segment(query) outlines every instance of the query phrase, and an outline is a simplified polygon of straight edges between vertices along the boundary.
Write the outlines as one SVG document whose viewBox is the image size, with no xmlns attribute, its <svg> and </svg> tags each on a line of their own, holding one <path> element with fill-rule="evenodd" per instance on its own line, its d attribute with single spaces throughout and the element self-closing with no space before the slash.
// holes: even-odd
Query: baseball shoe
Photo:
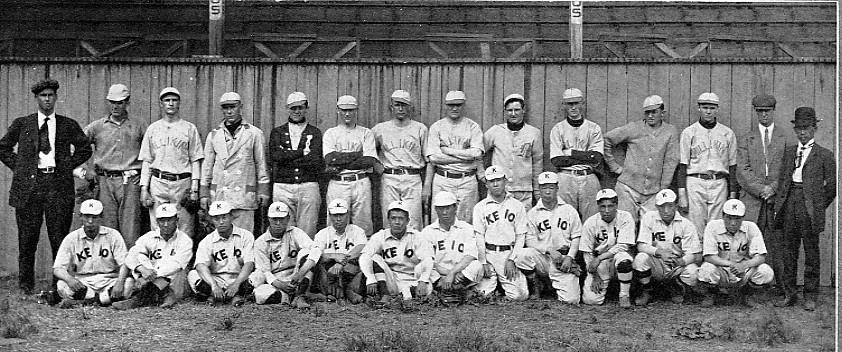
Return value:
<svg viewBox="0 0 842 352">
<path fill-rule="evenodd" d="M 231 300 L 231 305 L 232 305 L 236 307 L 242 306 L 246 301 L 245 298 L 240 295 L 235 295 Z"/>
<path fill-rule="evenodd" d="M 671 301 L 676 304 L 682 304 L 685 300 L 684 296 L 686 292 L 686 286 L 680 281 L 676 278 L 675 282 L 671 282 L 669 285 L 669 289 Z"/>
<path fill-rule="evenodd" d="M 125 300 L 112 303 L 112 307 L 117 310 L 127 310 L 137 308 L 141 306 L 141 298 L 137 295 Z"/>
<path fill-rule="evenodd" d="M 78 305 L 82 305 L 82 300 L 77 300 L 67 298 L 63 299 L 62 299 L 60 303 L 58 304 L 59 308 L 64 309 L 72 308 Z"/>
<path fill-rule="evenodd" d="M 619 306 L 626 309 L 631 308 L 630 296 L 619 296 Z"/>
<path fill-rule="evenodd" d="M 178 301 L 175 295 L 174 295 L 170 293 L 165 296 L 160 308 L 170 308 L 174 306 L 175 306 Z"/>
<path fill-rule="evenodd" d="M 809 311 L 814 311 L 816 308 L 816 300 L 812 297 L 810 295 L 806 295 L 806 296 L 803 302 L 803 306 L 804 310 Z"/>
<path fill-rule="evenodd" d="M 643 291 L 640 295 L 640 296 L 636 298 L 635 303 L 635 305 L 641 306 L 645 306 L 648 304 L 652 297 L 650 292 L 648 291 Z"/>
<path fill-rule="evenodd" d="M 291 305 L 299 309 L 307 309 L 311 307 L 302 296 L 298 296 L 292 301 Z"/>
<path fill-rule="evenodd" d="M 776 307 L 784 307 L 793 306 L 797 301 L 797 296 L 791 293 L 787 293 L 783 299 L 779 301 L 774 303 L 775 308 Z"/>
<path fill-rule="evenodd" d="M 358 304 L 362 302 L 364 297 L 357 293 L 352 290 L 348 289 L 345 293 L 345 298 L 352 304 Z"/>
<path fill-rule="evenodd" d="M 308 292 L 303 295 L 309 300 L 315 302 L 323 302 L 327 301 L 327 297 L 323 294 L 319 293 Z"/>
</svg>

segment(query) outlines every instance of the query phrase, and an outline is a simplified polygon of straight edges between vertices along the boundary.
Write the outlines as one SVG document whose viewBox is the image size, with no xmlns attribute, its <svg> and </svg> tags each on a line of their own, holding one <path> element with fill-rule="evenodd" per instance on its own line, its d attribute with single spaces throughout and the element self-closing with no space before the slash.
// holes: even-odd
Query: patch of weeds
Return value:
<svg viewBox="0 0 842 352">
<path fill-rule="evenodd" d="M 755 324 L 754 330 L 751 333 L 750 340 L 759 344 L 771 347 L 781 344 L 798 342 L 801 338 L 801 332 L 788 325 L 780 318 L 776 312 L 772 311 L 763 315 Z"/>
<path fill-rule="evenodd" d="M 225 316 L 215 325 L 214 330 L 223 331 L 229 331 L 233 330 L 237 319 L 238 319 L 241 313 L 237 312 Z"/>
<path fill-rule="evenodd" d="M 37 333 L 38 329 L 33 325 L 28 316 L 10 307 L 9 304 L 8 298 L 5 298 L 1 304 L 0 302 L 0 335 L 4 338 L 25 338 L 30 335 Z"/>
<path fill-rule="evenodd" d="M 419 331 L 410 326 L 404 324 L 376 333 L 359 336 L 347 336 L 344 340 L 344 347 L 346 351 L 366 352 L 432 352 L 457 351 L 478 352 L 482 351 L 497 352 L 508 352 L 517 350 L 501 344 L 496 338 L 484 332 L 472 322 L 463 323 L 459 317 L 454 320 L 456 328 L 445 333 L 439 332 L 434 334 L 429 331 Z"/>
<path fill-rule="evenodd" d="M 615 339 L 610 339 L 607 337 L 601 337 L 597 339 L 577 339 L 564 348 L 563 351 L 590 352 L 642 352 L 648 349 L 640 344 L 623 341 L 619 341 Z"/>
<path fill-rule="evenodd" d="M 718 336 L 709 322 L 701 322 L 697 320 L 691 320 L 693 321 L 682 323 L 675 331 L 673 336 L 693 340 L 708 340 Z"/>
<path fill-rule="evenodd" d="M 399 329 L 389 329 L 378 334 L 346 337 L 345 342 L 345 350 L 357 352 L 379 352 L 383 351 L 406 352 L 411 352 L 420 351 L 420 334 L 416 332 L 403 331 Z"/>
<path fill-rule="evenodd" d="M 835 318 L 833 310 L 819 310 L 819 320 L 821 329 L 829 330 L 834 328 L 835 324 Z"/>
<path fill-rule="evenodd" d="M 727 322 L 721 326 L 720 331 L 719 337 L 723 340 L 727 341 L 731 341 L 731 342 L 739 340 L 740 331 L 733 324 L 733 320 Z"/>
</svg>

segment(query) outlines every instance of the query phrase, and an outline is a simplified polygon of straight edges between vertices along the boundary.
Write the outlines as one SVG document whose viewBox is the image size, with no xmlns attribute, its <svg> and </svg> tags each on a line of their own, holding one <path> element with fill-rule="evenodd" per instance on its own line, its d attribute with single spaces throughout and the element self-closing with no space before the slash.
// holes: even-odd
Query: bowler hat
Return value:
<svg viewBox="0 0 842 352">
<path fill-rule="evenodd" d="M 791 121 L 794 125 L 795 128 L 802 127 L 807 127 L 815 125 L 818 121 L 822 121 L 816 117 L 814 108 L 808 107 L 800 107 L 795 110 L 795 118 Z"/>
</svg>

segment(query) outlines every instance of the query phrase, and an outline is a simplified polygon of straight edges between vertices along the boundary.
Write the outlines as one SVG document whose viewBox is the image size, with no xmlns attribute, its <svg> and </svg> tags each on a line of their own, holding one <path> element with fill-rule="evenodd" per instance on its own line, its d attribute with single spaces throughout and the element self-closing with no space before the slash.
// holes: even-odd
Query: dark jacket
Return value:
<svg viewBox="0 0 842 352">
<path fill-rule="evenodd" d="M 292 149 L 289 131 L 289 122 L 273 129 L 270 134 L 268 150 L 270 161 L 272 183 L 291 183 L 318 182 L 321 174 L 325 168 L 323 157 L 322 138 L 322 132 L 314 126 L 308 124 L 302 133 L 297 150 Z M 309 136 L 310 142 L 310 152 L 304 156 L 304 150 Z"/>
<path fill-rule="evenodd" d="M 13 171 L 13 178 L 10 189 L 9 204 L 13 207 L 25 206 L 36 185 L 36 178 L 38 159 L 38 113 L 15 119 L 4 136 L 0 140 L 0 161 Z M 61 115 L 55 115 L 56 119 L 55 146 L 55 155 L 56 167 L 54 184 L 50 185 L 56 189 L 60 195 L 74 198 L 74 183 L 72 173 L 73 169 L 85 163 L 92 154 L 92 149 L 88 138 L 75 120 Z"/>
<path fill-rule="evenodd" d="M 825 211 L 835 198 L 836 192 L 836 167 L 833 153 L 815 143 L 802 169 L 802 177 L 804 192 L 805 210 L 810 216 L 813 233 L 821 233 L 825 228 Z M 784 228 L 784 216 L 783 211 L 791 183 L 796 161 L 798 144 L 785 147 L 781 168 L 780 176 L 776 192 L 775 213 L 775 227 L 780 229 Z"/>
</svg>

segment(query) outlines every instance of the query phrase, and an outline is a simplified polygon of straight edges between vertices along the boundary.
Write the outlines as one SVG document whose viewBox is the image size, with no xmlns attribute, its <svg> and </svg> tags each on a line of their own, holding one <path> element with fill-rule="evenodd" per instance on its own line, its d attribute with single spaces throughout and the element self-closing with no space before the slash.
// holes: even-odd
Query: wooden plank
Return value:
<svg viewBox="0 0 842 352">
<path fill-rule="evenodd" d="M 815 64 L 804 64 L 802 65 L 795 65 L 793 85 L 800 87 L 810 87 L 815 85 L 815 76 L 816 78 Z M 793 106 L 797 107 L 804 106 L 815 106 L 815 88 L 812 89 L 804 88 L 803 89 L 799 89 L 794 92 L 794 99 Z M 777 108 L 777 116 L 787 116 L 791 113 L 794 113 L 794 109 L 791 111 L 782 111 Z"/>
<path fill-rule="evenodd" d="M 531 42 L 527 42 L 522 45 L 516 49 L 513 53 L 509 55 L 509 58 L 519 58 L 525 53 L 533 47 L 533 43 Z"/>
<path fill-rule="evenodd" d="M 466 116 L 476 121 L 478 117 L 482 116 L 483 111 L 484 83 L 485 65 L 473 64 L 463 66 L 463 86 L 461 90 L 466 94 L 466 99 L 463 111 Z M 448 113 L 445 111 L 446 107 L 442 106 L 443 113 L 442 118 L 448 117 Z M 456 90 L 460 90 L 459 87 L 446 87 L 446 91 Z"/>
<path fill-rule="evenodd" d="M 154 88 L 150 85 L 151 71 L 152 65 L 132 65 L 130 71 L 130 78 L 128 86 L 131 95 L 130 102 L 130 109 L 129 114 L 130 118 L 137 118 L 148 123 L 152 120 L 152 110 L 157 111 L 157 93 Z"/>
<path fill-rule="evenodd" d="M 588 102 L 587 118 L 599 123 L 602 127 L 604 132 L 626 124 L 628 112 L 628 89 L 629 81 L 627 75 L 627 65 L 608 65 L 606 85 L 607 93 L 601 105 L 605 107 L 604 109 L 599 106 L 599 101 L 592 101 L 596 96 L 589 93 L 587 96 Z M 597 84 L 596 88 L 599 93 L 600 89 L 599 83 L 595 82 Z M 590 84 L 591 78 L 589 71 L 588 77 Z M 595 70 L 594 73 L 600 72 Z M 590 111 L 592 107 L 594 111 Z"/>
<path fill-rule="evenodd" d="M 526 122 L 542 131 L 549 131 L 544 128 L 545 122 L 545 89 L 546 65 L 534 64 L 528 64 L 525 74 L 528 79 L 528 86 L 525 94 L 526 102 L 525 110 Z M 542 133 L 542 136 L 548 135 L 548 133 Z M 548 157 L 548 148 L 545 156 Z"/>
<path fill-rule="evenodd" d="M 274 112 L 272 118 L 272 126 L 279 126 L 287 122 L 288 115 L 288 110 L 286 106 L 286 101 L 288 96 L 295 91 L 302 91 L 308 99 L 307 120 L 316 127 L 317 116 L 313 115 L 315 101 L 310 100 L 312 96 L 316 92 L 306 92 L 300 89 L 296 86 L 297 74 L 297 70 L 295 65 L 284 64 L 274 66 L 273 78 L 274 80 L 274 85 L 272 94 L 274 103 Z"/>
<path fill-rule="evenodd" d="M 836 68 L 834 64 L 818 64 L 815 69 L 814 89 L 815 93 L 815 108 L 817 116 L 824 120 L 819 125 L 815 138 L 818 144 L 835 152 L 834 144 L 838 143 L 834 122 L 836 113 L 836 98 L 838 94 L 836 78 Z M 836 246 L 834 226 L 837 215 L 835 211 L 838 201 L 838 196 L 829 207 L 826 213 L 826 229 L 820 236 L 819 243 L 821 261 L 820 274 L 820 283 L 824 286 L 832 286 L 835 281 L 836 272 L 833 266 Z M 838 155 L 837 153 L 837 171 L 839 166 Z"/>
<path fill-rule="evenodd" d="M 734 115 L 732 106 L 740 103 L 733 100 L 732 93 L 732 77 L 730 64 L 715 64 L 711 66 L 711 90 L 719 95 L 721 102 L 719 108 L 720 113 L 718 120 L 730 127 L 735 131 L 739 130 L 739 126 L 748 124 L 744 121 L 748 117 Z"/>
<path fill-rule="evenodd" d="M 568 88 L 578 88 L 584 92 L 587 86 L 587 64 L 570 64 L 563 66 L 565 72 L 566 81 L 565 85 L 559 92 L 559 99 L 563 91 Z"/>
<path fill-rule="evenodd" d="M 617 43 L 601 42 L 602 46 L 605 48 L 615 56 L 618 58 L 623 58 L 624 56 L 622 49 L 621 49 Z"/>
<path fill-rule="evenodd" d="M 101 56 L 101 53 L 91 44 L 84 40 L 79 40 L 79 46 L 83 48 L 91 54 L 92 56 L 97 57 Z"/>
<path fill-rule="evenodd" d="M 26 69 L 24 64 L 5 64 L 0 66 L 0 83 L 6 90 L 0 90 L 0 96 L 3 100 L 3 105 L 0 109 L 5 117 L 4 126 L 10 126 L 14 119 L 26 115 L 29 111 L 34 102 L 28 87 L 32 84 L 25 81 L 25 73 Z M 0 196 L 3 200 L 0 204 L 0 215 L 9 230 L 6 236 L 1 237 L 0 253 L 5 258 L 18 258 L 19 253 L 18 246 L 18 233 L 15 218 L 14 208 L 10 207 L 7 201 L 9 193 L 9 187 L 0 187 Z M 0 276 L 6 276 L 19 273 L 18 260 L 1 260 L 0 265 Z M 11 184 L 12 176 L 11 170 L 3 166 L 0 170 L 0 180 L 5 185 Z"/>
<path fill-rule="evenodd" d="M 135 45 L 138 44 L 138 41 L 132 40 L 116 46 L 106 50 L 102 52 L 95 56 L 98 56 L 103 57 L 118 52 L 124 49 Z"/>
<path fill-rule="evenodd" d="M 307 72 L 316 76 L 317 80 L 315 88 L 316 97 L 315 98 L 316 104 L 320 107 L 319 114 L 320 120 L 325 119 L 336 110 L 329 107 L 335 107 L 338 97 L 342 95 L 352 95 L 352 91 L 344 87 L 340 90 L 337 86 L 338 72 L 338 65 L 320 65 L 318 66 L 307 66 Z M 371 119 L 372 103 L 370 97 L 363 97 L 355 96 L 358 103 L 357 124 L 362 126 L 371 127 Z M 323 129 L 323 131 L 328 128 L 334 126 L 330 126 Z"/>
<path fill-rule="evenodd" d="M 795 100 L 796 91 L 807 90 L 814 92 L 814 83 L 812 80 L 803 86 L 795 82 L 795 72 L 797 67 L 793 65 L 779 65 L 774 67 L 774 83 L 773 90 L 769 92 L 759 92 L 755 94 L 760 94 L 764 93 L 771 94 L 776 98 L 776 107 L 774 114 L 775 128 L 780 128 L 784 130 L 788 133 L 792 133 L 792 124 L 789 122 L 794 114 L 794 110 L 800 105 L 796 105 Z M 753 129 L 757 125 L 756 114 L 752 114 L 750 125 Z"/>
<path fill-rule="evenodd" d="M 774 70 L 770 64 L 756 64 L 752 66 L 754 74 L 753 75 L 753 90 L 759 94 L 762 92 L 769 92 L 773 91 L 774 81 Z"/>
<path fill-rule="evenodd" d="M 670 78 L 669 65 L 659 64 L 661 65 L 649 65 L 649 74 L 648 83 L 649 87 L 647 96 L 650 95 L 658 95 L 662 97 L 665 103 L 665 108 L 667 113 L 665 117 L 666 121 L 670 121 L 669 111 L 672 103 L 670 95 L 670 85 L 669 87 Z"/>
<path fill-rule="evenodd" d="M 269 136 L 271 130 L 275 127 L 274 118 L 276 114 L 281 114 L 286 111 L 286 98 L 283 93 L 278 94 L 278 98 L 274 97 L 276 92 L 273 88 L 273 77 L 277 66 L 271 65 L 262 65 L 257 67 L 256 74 L 256 88 L 254 94 L 255 103 L 254 112 L 254 124 L 264 133 L 265 145 L 268 146 Z M 275 105 L 276 98 L 278 102 L 276 110 Z"/>
<path fill-rule="evenodd" d="M 88 109 L 84 116 L 77 116 L 77 122 L 83 127 L 95 120 L 104 117 L 108 115 L 109 107 L 105 98 L 110 86 L 110 79 L 108 73 L 108 69 L 107 65 L 98 64 L 100 65 L 90 65 L 90 75 L 87 88 L 89 100 Z"/>
<path fill-rule="evenodd" d="M 293 52 L 288 55 L 288 58 L 296 58 L 300 56 L 306 49 L 310 47 L 313 43 L 312 41 L 307 41 L 298 46 Z"/>
<path fill-rule="evenodd" d="M 754 111 L 751 105 L 751 101 L 754 95 L 758 93 L 754 91 L 751 79 L 753 73 L 751 65 L 738 64 L 734 64 L 731 69 L 732 83 L 731 99 L 732 103 L 731 115 L 733 116 L 732 123 L 736 128 L 741 125 L 745 125 L 743 131 L 747 131 L 750 122 L 740 122 L 735 119 L 744 119 L 751 120 L 750 117 L 754 115 Z"/>
<path fill-rule="evenodd" d="M 491 54 L 490 45 L 488 42 L 482 42 L 480 43 L 479 43 L 481 54 L 483 59 L 490 59 L 492 58 Z"/>
<path fill-rule="evenodd" d="M 297 90 L 304 92 L 309 92 L 309 94 L 305 93 L 307 95 L 310 105 L 308 114 L 308 118 L 318 127 L 323 131 L 336 125 L 336 100 L 340 94 L 333 97 L 333 99 L 323 101 L 320 99 L 326 99 L 327 95 L 320 94 L 318 88 L 318 67 L 315 65 L 296 65 Z"/>
<path fill-rule="evenodd" d="M 259 109 L 257 98 L 260 82 L 258 81 L 259 71 L 258 66 L 252 65 L 240 65 L 235 67 L 235 86 L 233 90 L 241 95 L 243 106 L 241 113 L 244 121 L 254 125 L 259 118 L 256 114 L 256 107 Z M 218 98 L 214 101 L 219 102 Z"/>
<path fill-rule="evenodd" d="M 475 116 L 475 120 L 481 127 L 484 132 L 496 122 L 494 117 L 499 105 L 498 101 L 502 99 L 500 91 L 503 89 L 504 75 L 505 73 L 502 65 L 488 65 L 484 67 L 483 77 L 482 104 L 482 111 L 481 115 Z"/>
<path fill-rule="evenodd" d="M 673 58 L 682 58 L 682 55 L 679 54 L 671 48 L 665 44 L 663 43 L 657 42 L 656 41 L 655 46 L 670 57 Z"/>
<path fill-rule="evenodd" d="M 166 49 L 161 55 L 163 57 L 169 57 L 173 55 L 177 50 L 182 48 L 186 43 L 186 41 L 178 41 Z"/>
<path fill-rule="evenodd" d="M 217 79 L 221 80 L 221 78 L 215 76 L 214 67 L 210 65 L 197 65 L 188 71 L 195 79 L 195 84 L 190 89 L 190 93 L 183 93 L 182 103 L 182 110 L 185 105 L 189 103 L 192 115 L 186 115 L 182 112 L 182 117 L 195 124 L 201 135 L 203 136 L 202 141 L 204 144 L 206 134 L 221 121 L 216 117 L 221 115 L 216 105 L 211 97 L 218 96 L 225 92 L 216 93 L 216 91 L 221 91 L 225 87 L 218 87 L 215 92 L 214 85 Z M 187 73 L 183 74 L 179 72 L 177 78 L 180 82 L 182 76 L 187 76 Z M 172 84 L 178 84 L 177 81 Z M 181 91 L 182 88 L 177 88 Z"/>
<path fill-rule="evenodd" d="M 697 120 L 698 115 L 694 97 L 691 98 L 690 81 L 690 65 L 686 64 L 670 64 L 669 68 L 670 105 L 668 106 L 670 119 L 670 123 L 675 126 L 679 133 L 688 126 L 688 122 L 692 120 Z"/>
<path fill-rule="evenodd" d="M 438 45 L 431 41 L 427 41 L 428 46 L 443 58 L 449 58 L 449 57 L 448 53 L 439 47 Z"/>
<path fill-rule="evenodd" d="M 792 49 L 790 45 L 789 45 L 785 43 L 780 42 L 776 43 L 777 47 L 781 49 L 782 51 L 788 55 L 793 58 L 800 58 L 801 56 L 796 51 Z"/>
<path fill-rule="evenodd" d="M 431 95 L 439 96 L 438 92 L 441 90 L 441 72 L 440 67 L 434 74 L 433 70 L 437 65 L 424 65 L 420 67 L 419 84 L 413 91 L 409 91 L 410 95 L 413 100 L 413 106 L 414 114 L 412 118 L 428 126 L 432 123 L 432 120 L 428 120 L 427 112 L 433 105 L 431 101 Z"/>
<path fill-rule="evenodd" d="M 626 122 L 636 121 L 642 118 L 642 107 L 644 99 L 650 95 L 651 87 L 649 83 L 649 71 L 650 65 L 646 64 L 627 64 L 627 105 Z M 608 114 L 609 126 L 613 117 Z"/>
<path fill-rule="evenodd" d="M 342 58 L 342 57 L 355 47 L 357 46 L 357 42 L 355 41 L 351 41 L 353 42 L 350 42 L 333 56 L 334 60 Z"/>
<path fill-rule="evenodd" d="M 426 97 L 425 99 L 427 103 L 420 112 L 424 114 L 424 123 L 428 126 L 441 117 L 441 108 L 444 104 L 444 95 L 447 93 L 442 91 L 449 85 L 444 77 L 447 73 L 445 67 L 442 65 L 435 65 L 431 68 L 430 77 L 430 85 L 428 89 L 419 88 L 419 94 Z M 459 70 L 454 70 L 454 72 L 459 72 Z M 457 78 L 459 77 L 457 73 Z"/>
<path fill-rule="evenodd" d="M 549 134 L 554 126 L 563 119 L 560 109 L 562 92 L 565 88 L 565 78 L 562 70 L 562 66 L 558 64 L 550 64 L 546 66 L 544 88 L 544 118 L 543 122 L 544 142 L 544 148 L 545 152 L 544 165 L 544 170 L 555 170 L 550 161 L 550 141 Z"/>
<path fill-rule="evenodd" d="M 710 65 L 704 64 L 690 66 L 690 79 L 691 117 L 688 121 L 688 126 L 698 120 L 698 105 L 697 101 L 699 96 L 703 93 L 707 92 L 711 92 L 711 83 L 710 81 L 711 69 Z M 720 97 L 720 106 L 724 98 Z M 695 114 L 692 113 L 693 110 L 697 110 Z M 714 93 L 718 95 L 717 91 L 712 93 Z"/>
<path fill-rule="evenodd" d="M 272 59 L 278 59 L 281 57 L 280 56 L 264 44 L 258 41 L 254 41 L 253 46 L 259 51 L 268 57 Z M 293 56 L 290 57 L 297 57 L 297 55 Z"/>
<path fill-rule="evenodd" d="M 708 42 L 704 42 L 699 44 L 690 51 L 685 57 L 688 58 L 692 58 L 699 54 L 700 53 L 708 47 Z"/>
</svg>

